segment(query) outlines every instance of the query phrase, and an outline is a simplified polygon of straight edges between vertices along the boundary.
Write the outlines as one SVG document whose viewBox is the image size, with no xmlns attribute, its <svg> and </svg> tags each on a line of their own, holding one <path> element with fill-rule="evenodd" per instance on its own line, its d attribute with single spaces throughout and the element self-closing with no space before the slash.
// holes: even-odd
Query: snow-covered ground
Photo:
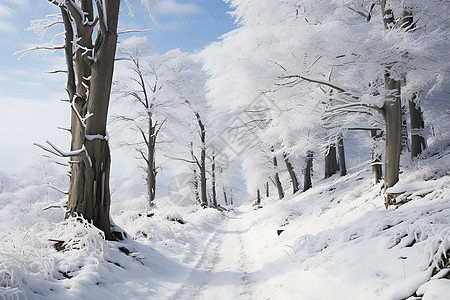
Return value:
<svg viewBox="0 0 450 300">
<path fill-rule="evenodd" d="M 426 159 L 404 164 L 400 182 L 393 188 L 393 192 L 402 192 L 410 201 L 400 206 L 385 208 L 380 184 L 373 185 L 369 164 L 365 162 L 351 168 L 345 177 L 335 176 L 315 183 L 314 188 L 306 192 L 288 196 L 280 202 L 274 197 L 263 199 L 263 208 L 255 209 L 251 199 L 222 213 L 213 209 L 201 209 L 197 206 L 183 207 L 171 207 L 169 199 L 160 199 L 158 208 L 150 218 L 144 213 L 145 197 L 136 197 L 126 203 L 118 191 L 112 208 L 114 221 L 128 233 L 129 238 L 121 242 L 104 241 L 100 232 L 88 224 L 72 220 L 59 222 L 63 214 L 56 209 L 41 210 L 58 202 L 58 193 L 47 188 L 47 180 L 58 182 L 58 177 L 45 178 L 38 176 L 46 164 L 28 170 L 27 177 L 1 174 L 0 213 L 2 217 L 0 240 L 0 298 L 9 299 L 403 299 L 448 299 L 450 288 L 448 260 L 450 241 L 450 149 L 445 147 L 428 154 Z"/>
</svg>

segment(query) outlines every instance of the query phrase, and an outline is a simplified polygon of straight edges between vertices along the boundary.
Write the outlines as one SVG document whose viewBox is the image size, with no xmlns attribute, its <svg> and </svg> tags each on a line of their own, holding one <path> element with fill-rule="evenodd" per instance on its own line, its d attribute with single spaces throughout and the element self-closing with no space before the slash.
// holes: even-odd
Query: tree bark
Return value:
<svg viewBox="0 0 450 300">
<path fill-rule="evenodd" d="M 326 154 L 325 155 L 325 178 L 328 178 L 335 174 L 339 169 L 336 156 L 336 146 L 334 145 L 330 145 Z"/>
<path fill-rule="evenodd" d="M 215 155 L 213 151 L 212 158 L 212 164 L 211 168 L 212 174 L 212 204 L 214 208 L 217 208 L 217 204 L 216 189 L 215 172 Z"/>
<path fill-rule="evenodd" d="M 376 152 L 376 151 L 373 146 L 372 151 L 372 171 L 374 175 L 374 179 L 375 183 L 376 184 L 380 182 L 382 178 L 382 177 L 381 154 L 377 153 Z M 371 130 L 371 135 L 374 145 L 377 141 L 377 139 L 381 138 L 382 134 L 383 133 L 378 134 L 376 129 L 372 129 L 374 130 Z"/>
<path fill-rule="evenodd" d="M 408 130 L 407 113 L 407 109 L 405 105 L 401 105 L 401 118 L 402 126 L 401 133 L 402 131 L 401 142 L 401 153 L 405 153 L 405 151 L 406 151 L 410 152 L 410 148 L 408 134 Z"/>
<path fill-rule="evenodd" d="M 338 141 L 338 152 L 339 162 L 340 176 L 345 176 L 347 173 L 345 158 L 344 140 L 343 139 L 342 135 L 340 135 Z"/>
<path fill-rule="evenodd" d="M 200 131 L 199 131 L 201 142 L 202 147 L 201 151 L 199 169 L 200 167 L 200 179 L 201 199 L 201 204 L 204 208 L 208 207 L 207 192 L 207 188 L 206 183 L 207 185 L 206 174 L 206 133 L 204 125 L 198 112 L 195 113 L 198 122 Z"/>
<path fill-rule="evenodd" d="M 114 65 L 114 61 L 117 42 L 117 28 L 120 0 L 111 0 L 104 2 L 104 10 L 108 16 L 106 25 L 101 20 L 98 27 L 98 35 L 94 46 L 91 38 L 94 28 L 88 22 L 84 22 L 79 13 L 75 12 L 69 16 L 65 8 L 61 6 L 66 34 L 66 42 L 73 42 L 67 40 L 73 30 L 70 18 L 72 18 L 77 30 L 77 43 L 86 49 L 79 47 L 76 53 L 74 61 L 77 79 L 76 94 L 69 90 L 74 88 L 73 74 L 68 74 L 68 82 L 67 86 L 72 108 L 71 132 L 72 136 L 71 150 L 86 149 L 79 155 L 71 157 L 71 173 L 66 217 L 81 215 L 95 226 L 104 232 L 105 238 L 111 240 L 116 238 L 111 231 L 110 214 L 110 194 L 109 183 L 111 158 L 106 131 L 106 127 Z M 93 9 L 91 1 L 81 1 L 81 8 L 86 13 L 89 20 L 93 20 Z M 73 71 L 72 57 L 66 57 L 69 73 Z M 72 51 L 66 47 L 66 54 Z"/>
<path fill-rule="evenodd" d="M 279 175 L 277 171 L 278 165 L 276 156 L 273 156 L 273 162 L 275 173 L 274 178 L 274 182 L 276 186 L 280 200 L 284 198 L 284 193 L 283 188 L 281 182 L 279 178 Z M 271 151 L 273 152 L 273 148 Z"/>
<path fill-rule="evenodd" d="M 384 76 L 385 86 L 385 101 L 382 108 L 383 112 L 383 117 L 386 124 L 386 144 L 385 167 L 385 189 L 393 186 L 399 181 L 399 169 L 401 149 L 402 128 L 401 107 L 401 101 L 400 97 L 401 93 L 400 82 L 391 78 L 390 69 L 390 64 L 387 64 Z M 386 0 L 382 0 L 381 3 L 384 28 L 387 30 L 393 27 L 395 22 L 393 11 L 390 9 L 386 9 Z"/>
<path fill-rule="evenodd" d="M 313 164 L 313 153 L 312 151 L 308 151 L 307 154 L 306 162 L 306 166 L 304 170 L 304 178 L 303 191 L 305 191 L 311 188 L 312 186 L 312 180 L 311 180 Z"/>
<path fill-rule="evenodd" d="M 224 197 L 225 205 L 228 205 L 228 201 L 227 196 L 226 189 L 227 188 L 223 187 L 223 193 Z"/>
<path fill-rule="evenodd" d="M 157 135 L 156 128 L 156 124 L 153 124 L 153 117 L 151 112 L 149 111 L 147 116 L 148 120 L 148 137 L 144 139 L 147 146 L 147 160 L 146 158 L 147 165 L 146 169 L 147 177 L 146 179 L 147 183 L 147 191 L 149 199 L 149 206 L 151 210 L 154 206 L 154 200 L 156 196 L 156 164 L 155 160 L 156 142 Z M 146 108 L 148 111 L 149 109 L 147 106 Z M 145 83 L 143 82 L 145 89 Z"/>
<path fill-rule="evenodd" d="M 285 163 L 287 169 L 291 179 L 293 190 L 293 194 L 297 193 L 299 190 L 299 185 L 298 181 L 297 176 L 291 163 L 290 162 L 286 153 L 283 153 L 283 156 Z"/>
<path fill-rule="evenodd" d="M 408 101 L 409 105 L 410 118 L 411 132 L 411 157 L 414 158 L 422 154 L 423 150 L 427 149 L 426 148 L 426 143 L 425 139 L 422 134 L 424 127 L 424 122 L 422 112 L 420 106 L 414 100 L 417 96 L 417 94 L 414 94 L 413 98 Z"/>
<path fill-rule="evenodd" d="M 384 103 L 383 108 L 384 112 L 383 115 L 386 125 L 386 144 L 385 167 L 385 187 L 388 188 L 393 186 L 399 181 L 399 169 L 401 149 L 401 107 L 399 91 L 400 91 L 400 81 L 392 80 L 387 73 L 385 76 L 385 86 L 387 94 L 385 98 L 389 99 Z"/>
<path fill-rule="evenodd" d="M 193 174 L 193 183 L 195 200 L 198 202 L 196 203 L 202 204 L 201 201 L 199 190 L 198 176 L 197 173 L 196 167 L 194 167 Z"/>
<path fill-rule="evenodd" d="M 425 148 L 426 150 L 426 143 L 425 138 L 421 135 L 424 128 L 424 122 L 422 113 L 421 108 L 418 101 L 416 101 L 419 93 L 415 93 L 412 98 L 408 100 L 409 111 L 410 115 L 411 142 L 411 158 L 414 158 L 420 155 Z M 402 20 L 402 26 L 406 32 L 414 30 L 415 26 L 412 11 L 406 7 L 403 11 Z"/>
</svg>

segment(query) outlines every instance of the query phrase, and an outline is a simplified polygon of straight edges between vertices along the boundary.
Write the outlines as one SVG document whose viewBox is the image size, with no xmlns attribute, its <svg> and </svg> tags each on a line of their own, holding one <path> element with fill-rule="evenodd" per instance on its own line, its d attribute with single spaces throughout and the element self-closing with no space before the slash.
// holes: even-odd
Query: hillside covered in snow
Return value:
<svg viewBox="0 0 450 300">
<path fill-rule="evenodd" d="M 127 233 L 127 238 L 119 242 L 105 241 L 101 232 L 86 222 L 81 223 L 72 218 L 61 222 L 62 214 L 55 213 L 55 209 L 41 210 L 58 198 L 44 182 L 34 186 L 23 183 L 16 177 L 1 175 L 2 191 L 0 195 L 2 222 L 0 254 L 0 295 L 6 299 L 299 299 L 446 299 L 450 290 L 449 270 L 450 228 L 450 148 L 432 148 L 421 162 L 407 166 L 397 187 L 406 203 L 385 209 L 380 184 L 374 185 L 369 164 L 364 162 L 351 168 L 345 177 L 334 176 L 319 182 L 311 189 L 279 200 L 275 197 L 264 198 L 260 209 L 253 205 L 255 199 L 241 199 L 238 205 L 225 207 L 222 212 L 213 208 L 203 209 L 198 205 L 180 207 L 167 199 L 160 199 L 155 213 L 147 216 L 140 199 L 116 199 L 113 203 L 113 221 Z"/>
</svg>

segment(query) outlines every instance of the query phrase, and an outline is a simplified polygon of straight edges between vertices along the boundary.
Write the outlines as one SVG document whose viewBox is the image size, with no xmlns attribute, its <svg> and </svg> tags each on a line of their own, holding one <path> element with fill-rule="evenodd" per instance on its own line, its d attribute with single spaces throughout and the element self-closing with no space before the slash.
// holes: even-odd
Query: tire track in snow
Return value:
<svg viewBox="0 0 450 300">
<path fill-rule="evenodd" d="M 249 270 L 249 259 L 244 242 L 243 235 L 249 228 L 248 223 L 241 212 L 236 213 L 229 213 L 227 216 L 228 220 L 223 228 L 216 233 L 220 236 L 214 242 L 211 265 L 207 267 L 208 272 L 204 282 L 194 294 L 193 299 L 222 299 L 251 299 L 253 294 L 253 289 L 252 274 Z"/>
<path fill-rule="evenodd" d="M 212 268 L 209 266 L 213 265 L 213 257 L 210 256 L 211 251 L 218 243 L 217 241 L 220 237 L 218 232 L 214 232 L 209 238 L 205 245 L 205 249 L 200 256 L 187 277 L 185 282 L 180 286 L 170 298 L 171 299 L 193 299 L 195 294 L 194 292 L 198 286 L 202 287 L 206 283 L 206 278 L 205 273 L 211 272 Z"/>
</svg>

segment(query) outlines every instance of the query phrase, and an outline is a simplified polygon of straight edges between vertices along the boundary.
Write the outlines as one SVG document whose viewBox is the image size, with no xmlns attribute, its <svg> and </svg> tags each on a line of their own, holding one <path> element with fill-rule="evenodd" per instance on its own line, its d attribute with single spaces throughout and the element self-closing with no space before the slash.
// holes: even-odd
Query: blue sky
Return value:
<svg viewBox="0 0 450 300">
<path fill-rule="evenodd" d="M 53 35 L 63 29 L 48 33 L 42 40 L 34 32 L 26 30 L 32 20 L 43 18 L 47 15 L 57 13 L 58 9 L 44 0 L 0 0 L 0 35 L 2 42 L 0 53 L 0 171 L 14 171 L 20 167 L 27 158 L 43 152 L 32 145 L 34 142 L 43 143 L 48 139 L 60 143 L 61 147 L 68 147 L 69 136 L 55 127 L 67 127 L 69 112 L 66 105 L 58 100 L 65 97 L 65 78 L 64 74 L 56 75 L 46 73 L 49 71 L 64 68 L 64 61 L 61 53 L 39 51 L 29 54 L 18 60 L 19 55 L 13 55 L 17 51 L 47 42 Z M 130 0 L 134 5 L 134 18 L 129 16 L 124 4 L 119 27 L 126 29 L 150 29 L 145 33 L 134 34 L 147 37 L 151 49 L 159 54 L 179 47 L 182 51 L 197 52 L 236 26 L 227 11 L 231 11 L 229 6 L 221 0 L 159 0 L 159 5 L 156 11 L 157 24 L 153 23 L 148 14 L 140 5 L 138 0 Z M 132 36 L 128 33 L 120 38 Z"/>
</svg>

